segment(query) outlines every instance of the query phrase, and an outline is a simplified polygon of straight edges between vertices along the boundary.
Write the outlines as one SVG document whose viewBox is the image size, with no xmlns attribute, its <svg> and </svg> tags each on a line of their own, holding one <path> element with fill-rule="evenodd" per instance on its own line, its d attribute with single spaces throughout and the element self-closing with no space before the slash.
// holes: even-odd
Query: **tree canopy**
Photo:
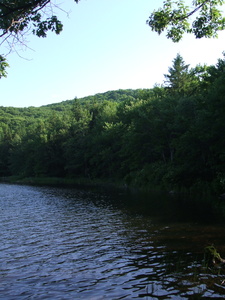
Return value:
<svg viewBox="0 0 225 300">
<path fill-rule="evenodd" d="M 209 37 L 216 37 L 219 31 L 225 29 L 225 18 L 220 8 L 224 5 L 225 0 L 193 0 L 192 5 L 186 5 L 184 0 L 177 1 L 165 0 L 163 3 L 163 7 L 153 11 L 146 22 L 152 30 L 160 34 L 166 30 L 167 36 L 174 42 L 179 42 L 185 32 L 194 34 L 196 38 Z M 31 33 L 39 37 L 46 37 L 49 30 L 58 34 L 63 30 L 63 25 L 57 16 L 57 11 L 58 5 L 52 0 L 20 0 L 16 1 L 8 0 L 2 0 L 0 3 L 0 46 L 7 44 L 9 53 L 18 43 L 23 45 L 26 44 L 25 37 L 27 33 Z M 3 53 L 0 53 L 0 78 L 7 76 L 6 68 L 9 66 L 6 61 Z M 72 0 L 77 3 L 81 0 Z"/>
<path fill-rule="evenodd" d="M 26 30 L 31 30 L 33 34 L 34 34 L 40 37 L 46 37 L 46 32 L 50 30 L 58 34 L 62 31 L 62 24 L 54 14 L 56 5 L 52 1 L 48 0 L 37 0 L 33 1 L 27 0 L 20 0 L 16 1 L 2 0 L 0 4 L 0 36 L 1 38 L 5 36 L 8 38 L 10 36 L 14 36 L 15 38 L 19 38 L 18 35 Z M 80 0 L 74 0 L 76 3 Z"/>
<path fill-rule="evenodd" d="M 62 31 L 63 25 L 56 15 L 56 11 L 58 7 L 53 1 L 49 0 L 37 0 L 33 1 L 29 0 L 20 0 L 16 1 L 8 0 L 2 0 L 0 3 L 0 47 L 4 43 L 8 44 L 9 52 L 19 43 L 24 45 L 24 36 L 31 32 L 33 34 L 39 37 L 46 37 L 49 30 L 58 34 Z M 0 78 L 6 75 L 6 67 L 8 67 L 4 57 L 0 55 Z M 77 4 L 80 0 L 74 0 Z"/>
<path fill-rule="evenodd" d="M 51 177 L 100 179 L 123 183 L 134 186 L 147 188 L 173 190 L 207 191 L 217 195 L 225 193 L 225 141 L 224 137 L 225 117 L 225 88 L 224 84 L 225 76 L 225 58 L 219 59 L 216 65 L 190 68 L 179 53 L 174 59 L 165 76 L 165 84 L 146 90 L 119 90 L 41 107 L 20 108 L 6 107 L 0 107 L 0 177 L 10 175 L 22 177 Z"/>
<path fill-rule="evenodd" d="M 200 38 L 205 37 L 209 38 L 213 37 L 217 37 L 218 31 L 225 29 L 225 18 L 220 8 L 224 4 L 225 0 L 194 0 L 191 5 L 186 5 L 184 0 L 177 1 L 165 0 L 163 3 L 163 7 L 157 10 L 153 11 L 148 20 L 147 19 L 147 24 L 151 27 L 152 31 L 154 31 L 160 34 L 165 31 L 167 32 L 166 36 L 174 42 L 179 42 L 183 36 L 184 33 L 190 33 L 194 34 L 196 38 Z"/>
</svg>

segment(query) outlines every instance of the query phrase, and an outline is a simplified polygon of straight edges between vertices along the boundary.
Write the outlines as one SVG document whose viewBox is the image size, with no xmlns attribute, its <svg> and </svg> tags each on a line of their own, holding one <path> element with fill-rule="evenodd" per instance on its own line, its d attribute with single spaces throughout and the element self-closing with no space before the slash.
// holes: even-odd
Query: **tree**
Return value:
<svg viewBox="0 0 225 300">
<path fill-rule="evenodd" d="M 20 0 L 16 1 L 8 0 L 1 0 L 0 5 L 0 46 L 6 42 L 11 50 L 15 44 L 20 43 L 24 44 L 24 36 L 31 32 L 35 35 L 39 37 L 46 37 L 48 31 L 52 31 L 58 34 L 62 31 L 64 25 L 60 22 L 55 14 L 55 9 L 58 6 L 50 0 Z M 5 70 L 8 65 L 7 64 L 4 57 L 0 55 L 0 78 L 7 75 Z M 79 0 L 73 0 L 78 4 Z"/>
<path fill-rule="evenodd" d="M 0 54 L 0 78 L 2 77 L 6 77 L 7 75 L 7 73 L 6 68 L 10 66 L 9 65 L 6 61 L 6 59 L 2 56 Z"/>
<path fill-rule="evenodd" d="M 225 0 L 193 0 L 193 8 L 189 5 L 185 5 L 185 2 L 183 0 L 179 1 L 165 0 L 162 8 L 160 8 L 152 13 L 146 23 L 151 27 L 152 31 L 154 31 L 160 34 L 164 31 L 167 31 L 167 38 L 171 38 L 173 42 L 179 42 L 181 39 L 184 33 L 193 33 L 196 38 L 200 38 L 205 37 L 209 38 L 213 37 L 217 37 L 218 31 L 225 29 L 225 18 L 219 8 L 225 3 Z M 195 15 L 195 19 L 193 18 Z"/>
<path fill-rule="evenodd" d="M 181 55 L 177 53 L 177 55 L 173 61 L 173 66 L 168 69 L 169 74 L 165 74 L 166 81 L 165 82 L 170 92 L 183 95 L 187 93 L 190 88 L 191 82 L 191 77 L 189 71 L 189 65 L 186 65 Z"/>
</svg>

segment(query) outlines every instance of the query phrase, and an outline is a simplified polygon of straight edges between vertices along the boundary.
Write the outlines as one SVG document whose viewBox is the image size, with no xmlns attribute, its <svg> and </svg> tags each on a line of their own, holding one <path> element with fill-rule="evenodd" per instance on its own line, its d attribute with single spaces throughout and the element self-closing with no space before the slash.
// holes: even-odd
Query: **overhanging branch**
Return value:
<svg viewBox="0 0 225 300">
<path fill-rule="evenodd" d="M 13 7 L 13 8 L 4 4 L 0 3 L 0 7 L 3 7 L 9 11 L 4 13 L 0 14 L 0 18 L 3 18 L 7 16 L 16 12 L 20 15 L 21 14 L 25 13 L 27 11 L 32 10 L 38 6 L 40 6 L 40 8 L 38 8 L 38 10 L 43 8 L 45 6 L 51 1 L 49 0 L 44 0 L 46 1 L 41 0 L 37 0 L 30 3 L 24 5 Z"/>
<path fill-rule="evenodd" d="M 173 18 L 177 21 L 181 20 L 180 21 L 187 19 L 195 13 L 205 5 L 206 3 L 211 1 L 212 0 L 207 0 L 205 1 L 200 5 L 193 10 L 188 14 L 184 16 Z"/>
</svg>

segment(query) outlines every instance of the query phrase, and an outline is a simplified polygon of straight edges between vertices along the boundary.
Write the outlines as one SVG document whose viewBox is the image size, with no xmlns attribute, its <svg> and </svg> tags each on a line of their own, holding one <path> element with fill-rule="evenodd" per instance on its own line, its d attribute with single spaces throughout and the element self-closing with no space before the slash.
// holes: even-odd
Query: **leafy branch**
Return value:
<svg viewBox="0 0 225 300">
<path fill-rule="evenodd" d="M 146 23 L 151 27 L 152 31 L 154 31 L 160 34 L 165 31 L 167 32 L 166 36 L 174 42 L 179 42 L 182 38 L 185 33 L 193 33 L 196 38 L 208 37 L 207 38 L 213 37 L 217 37 L 219 31 L 225 29 L 225 19 L 219 9 L 219 7 L 223 5 L 225 1 L 223 0 L 195 0 L 193 3 L 194 7 L 192 10 L 190 6 L 185 5 L 184 0 L 176 1 L 166 0 L 163 4 L 163 8 L 160 8 L 152 13 Z M 197 16 L 194 20 L 190 19 L 195 15 Z"/>
<path fill-rule="evenodd" d="M 1 0 L 0 5 L 0 45 L 6 44 L 9 47 L 10 51 L 14 50 L 16 43 L 24 46 L 26 43 L 24 37 L 30 32 L 35 35 L 39 37 L 46 37 L 49 30 L 58 34 L 63 30 L 63 26 L 62 22 L 58 19 L 57 15 L 54 11 L 52 2 L 51 0 L 20 0 L 16 1 L 10 0 Z M 0 78 L 6 76 L 5 68 L 9 66 L 8 65 L 3 57 L 4 56 L 0 56 L 0 61 L 1 65 L 0 70 Z M 77 4 L 80 0 L 74 0 Z M 54 8 L 59 8 L 56 4 Z M 51 10 L 47 10 L 48 7 Z"/>
</svg>

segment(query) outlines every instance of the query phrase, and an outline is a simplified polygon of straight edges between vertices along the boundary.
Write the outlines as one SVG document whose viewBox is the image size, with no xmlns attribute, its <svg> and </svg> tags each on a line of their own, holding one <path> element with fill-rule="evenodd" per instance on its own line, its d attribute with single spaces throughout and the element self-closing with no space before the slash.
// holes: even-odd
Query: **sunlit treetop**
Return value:
<svg viewBox="0 0 225 300">
<path fill-rule="evenodd" d="M 160 34 L 165 31 L 167 38 L 172 39 L 173 42 L 179 42 L 185 33 L 192 33 L 197 38 L 208 37 L 206 38 L 217 37 L 219 31 L 225 29 L 225 18 L 221 10 L 221 6 L 224 5 L 225 1 L 223 0 L 194 0 L 191 5 L 186 5 L 184 1 L 175 1 L 167 0 L 163 2 L 163 7 L 156 10 L 152 13 L 146 23 L 151 27 L 152 31 L 154 31 Z"/>
</svg>

